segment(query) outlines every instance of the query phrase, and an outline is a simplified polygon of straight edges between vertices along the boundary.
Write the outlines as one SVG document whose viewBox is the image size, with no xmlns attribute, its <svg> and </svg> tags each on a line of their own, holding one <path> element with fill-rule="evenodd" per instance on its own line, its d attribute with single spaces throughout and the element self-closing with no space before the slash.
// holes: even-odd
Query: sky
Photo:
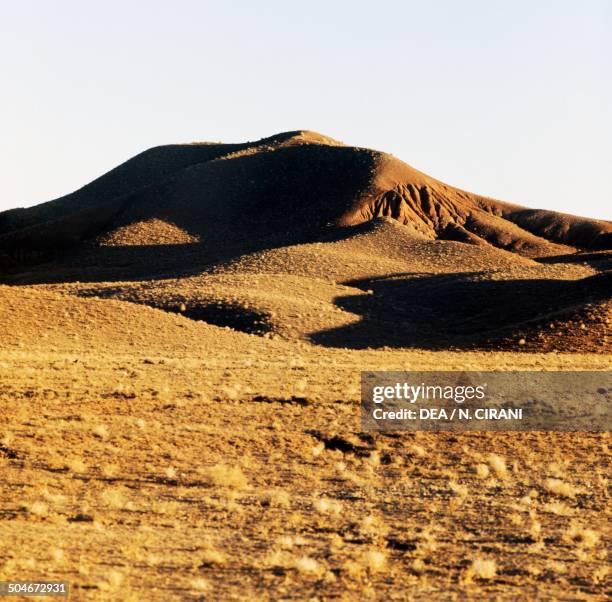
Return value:
<svg viewBox="0 0 612 602">
<path fill-rule="evenodd" d="M 311 0 L 307 2 L 206 0 L 0 1 L 0 66 L 3 82 L 0 98 L 0 210 L 36 204 L 71 192 L 139 152 L 159 144 L 198 141 L 236 142 L 254 140 L 286 130 L 311 129 L 351 144 L 390 152 L 418 169 L 449 184 L 506 201 L 603 219 L 612 219 L 612 3 L 608 0 L 489 0 L 373 1 Z"/>
</svg>

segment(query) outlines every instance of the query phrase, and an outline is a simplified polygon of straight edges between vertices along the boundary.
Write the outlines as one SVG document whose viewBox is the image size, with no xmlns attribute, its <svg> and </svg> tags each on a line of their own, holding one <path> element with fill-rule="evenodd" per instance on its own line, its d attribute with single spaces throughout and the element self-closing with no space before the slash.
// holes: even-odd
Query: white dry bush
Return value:
<svg viewBox="0 0 612 602">
<path fill-rule="evenodd" d="M 387 561 L 387 556 L 383 552 L 376 550 L 370 550 L 364 554 L 363 562 L 367 569 L 372 573 L 376 573 L 381 571 L 385 568 Z"/>
<path fill-rule="evenodd" d="M 262 501 L 266 505 L 271 507 L 284 508 L 289 508 L 291 499 L 289 493 L 282 489 L 272 489 L 264 493 Z"/>
<path fill-rule="evenodd" d="M 497 569 L 495 560 L 478 558 L 472 561 L 472 563 L 470 568 L 472 573 L 475 578 L 487 580 L 495 577 L 497 573 Z"/>
<path fill-rule="evenodd" d="M 218 550 L 211 545 L 207 545 L 202 552 L 200 558 L 202 565 L 209 565 L 222 566 L 226 564 L 227 559 L 224 553 Z"/>
<path fill-rule="evenodd" d="M 507 476 L 507 468 L 505 459 L 497 454 L 491 453 L 488 457 L 488 462 L 490 467 L 498 477 L 503 478 Z"/>
<path fill-rule="evenodd" d="M 299 572 L 303 574 L 319 575 L 323 572 L 323 568 L 318 561 L 312 558 L 305 556 L 303 556 L 295 560 L 294 566 L 297 570 Z"/>
<path fill-rule="evenodd" d="M 191 580 L 190 585 L 193 590 L 200 592 L 206 591 L 210 589 L 210 584 L 205 578 L 198 577 Z"/>
<path fill-rule="evenodd" d="M 476 473 L 479 478 L 484 478 L 482 479 L 489 477 L 490 473 L 489 467 L 485 464 L 481 463 L 476 466 Z"/>
<path fill-rule="evenodd" d="M 103 504 L 108 507 L 119 510 L 133 510 L 134 506 L 132 502 L 126 499 L 123 492 L 119 489 L 115 488 L 108 488 L 103 491 L 100 497 Z"/>
<path fill-rule="evenodd" d="M 98 424 L 93 427 L 92 431 L 95 436 L 103 440 L 105 440 L 108 438 L 109 434 L 108 428 L 104 425 L 102 424 Z"/>
<path fill-rule="evenodd" d="M 314 457 L 318 457 L 324 451 L 325 447 L 324 443 L 323 442 L 319 442 L 311 448 L 311 452 L 313 456 Z"/>
<path fill-rule="evenodd" d="M 600 534 L 592 529 L 585 527 L 576 520 L 572 520 L 569 527 L 562 537 L 566 543 L 575 544 L 580 549 L 589 549 L 594 547 L 600 542 Z"/>
<path fill-rule="evenodd" d="M 336 516 L 340 515 L 342 511 L 343 507 L 341 503 L 335 500 L 330 499 L 325 497 L 320 497 L 315 500 L 313 505 L 316 511 L 323 514 L 328 514 Z"/>
<path fill-rule="evenodd" d="M 85 473 L 87 469 L 87 466 L 83 460 L 79 458 L 71 458 L 64 462 L 65 467 L 70 471 L 74 473 Z"/>
<path fill-rule="evenodd" d="M 570 516 L 574 514 L 574 509 L 563 503 L 559 501 L 552 501 L 542 506 L 542 511 L 559 516 Z"/>
<path fill-rule="evenodd" d="M 552 494 L 557 495 L 563 497 L 574 498 L 578 492 L 576 488 L 572 485 L 560 479 L 552 478 L 547 478 L 544 484 L 545 489 Z"/>
<path fill-rule="evenodd" d="M 466 498 L 469 492 L 468 487 L 457 482 L 452 479 L 449 484 L 451 491 L 461 498 Z"/>
<path fill-rule="evenodd" d="M 239 490 L 246 489 L 249 485 L 248 480 L 239 466 L 230 466 L 223 464 L 218 464 L 204 470 L 204 474 L 211 480 L 214 485 L 231 489 Z"/>
<path fill-rule="evenodd" d="M 37 501 L 24 505 L 24 507 L 28 513 L 28 514 L 42 518 L 46 517 L 49 513 L 49 508 L 47 504 L 41 501 Z"/>
</svg>

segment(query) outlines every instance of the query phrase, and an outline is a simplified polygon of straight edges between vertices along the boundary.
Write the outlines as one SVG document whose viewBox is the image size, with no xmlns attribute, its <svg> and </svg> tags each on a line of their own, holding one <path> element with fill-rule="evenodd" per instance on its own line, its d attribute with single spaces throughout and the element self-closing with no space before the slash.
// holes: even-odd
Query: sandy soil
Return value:
<svg viewBox="0 0 612 602">
<path fill-rule="evenodd" d="M 61 579 L 71 582 L 75 600 L 291 599 L 527 599 L 606 599 L 606 547 L 609 540 L 607 469 L 608 436 L 603 434 L 361 434 L 357 417 L 359 370 L 370 368 L 405 369 L 603 369 L 609 364 L 605 355 L 338 350 L 247 335 L 153 309 L 119 301 L 74 298 L 25 288 L 2 287 L 0 374 L 2 411 L 0 455 L 3 483 L 0 505 L 0 566 L 3 579 Z"/>
</svg>

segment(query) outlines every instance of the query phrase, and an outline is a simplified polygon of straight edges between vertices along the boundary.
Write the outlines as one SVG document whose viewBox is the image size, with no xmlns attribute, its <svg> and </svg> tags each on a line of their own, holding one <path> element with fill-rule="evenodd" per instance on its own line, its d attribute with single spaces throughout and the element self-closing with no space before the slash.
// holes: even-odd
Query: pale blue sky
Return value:
<svg viewBox="0 0 612 602">
<path fill-rule="evenodd" d="M 4 85 L 0 97 L 0 209 L 34 204 L 68 193 L 147 147 L 172 142 L 253 140 L 285 130 L 314 129 L 348 143 L 389 151 L 424 172 L 467 190 L 528 205 L 612 220 L 612 2 L 604 0 L 333 1 L 284 2 L 280 1 L 56 1 L 0 0 L 0 66 Z"/>
</svg>

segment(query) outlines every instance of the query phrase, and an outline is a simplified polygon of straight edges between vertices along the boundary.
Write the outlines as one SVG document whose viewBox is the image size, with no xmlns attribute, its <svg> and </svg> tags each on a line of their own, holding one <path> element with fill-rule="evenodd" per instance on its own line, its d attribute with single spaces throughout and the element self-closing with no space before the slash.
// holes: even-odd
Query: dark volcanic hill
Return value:
<svg viewBox="0 0 612 602">
<path fill-rule="evenodd" d="M 351 226 L 387 215 L 429 239 L 455 240 L 478 245 L 490 245 L 532 257 L 563 254 L 577 249 L 604 249 L 612 247 L 612 224 L 548 211 L 529 209 L 459 190 L 423 174 L 387 153 L 346 146 L 314 132 L 287 132 L 254 143 L 169 145 L 149 149 L 67 196 L 27 209 L 16 209 L 0 213 L 0 248 L 13 255 L 53 250 L 94 239 L 105 245 L 168 244 L 212 240 L 236 239 L 287 236 L 294 241 L 309 241 L 326 225 Z"/>
</svg>

